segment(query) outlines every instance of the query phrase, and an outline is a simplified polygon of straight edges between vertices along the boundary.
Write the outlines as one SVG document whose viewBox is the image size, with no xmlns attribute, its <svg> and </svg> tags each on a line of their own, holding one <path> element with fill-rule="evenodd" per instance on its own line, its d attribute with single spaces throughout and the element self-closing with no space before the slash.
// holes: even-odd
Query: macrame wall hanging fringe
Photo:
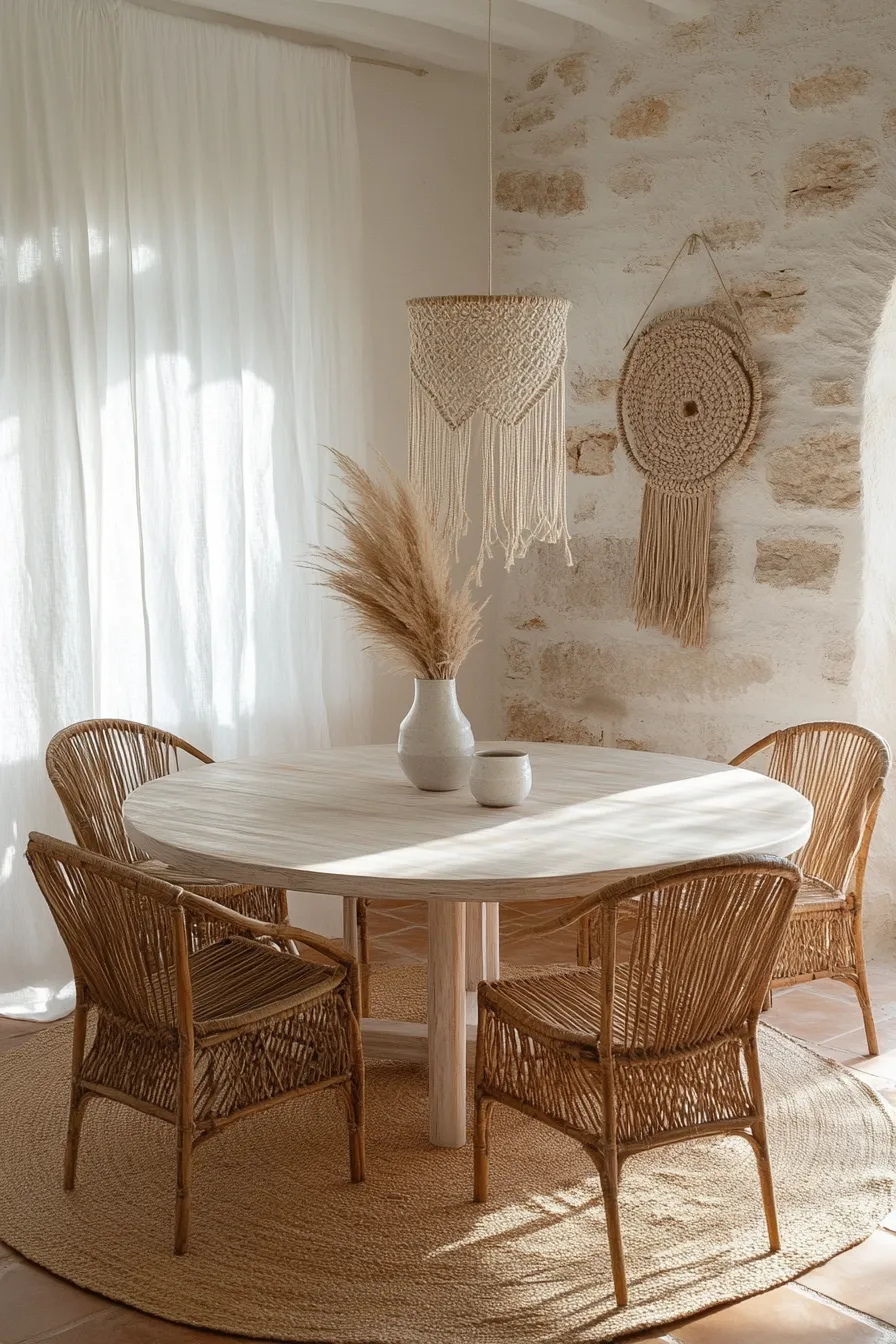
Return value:
<svg viewBox="0 0 896 1344">
<path fill-rule="evenodd" d="M 565 388 L 567 300 L 534 296 L 485 295 L 420 298 L 408 301 L 410 332 L 410 395 L 409 474 L 456 549 L 468 526 L 466 501 L 474 417 L 480 415 L 482 432 L 483 528 L 477 573 L 497 545 L 503 549 L 507 569 L 526 553 L 532 541 L 563 542 L 569 564 L 566 495 Z"/>
<path fill-rule="evenodd" d="M 685 647 L 705 644 L 708 615 L 708 576 L 714 487 L 736 467 L 755 437 L 761 404 L 760 376 L 741 317 L 702 235 L 691 235 L 676 255 L 638 324 L 642 321 L 683 250 L 703 243 L 733 311 L 733 321 L 714 305 L 673 310 L 651 321 L 638 335 L 624 362 L 617 391 L 617 421 L 620 438 L 635 467 L 646 476 L 633 597 L 638 627 L 651 626 L 679 639 Z"/>
</svg>

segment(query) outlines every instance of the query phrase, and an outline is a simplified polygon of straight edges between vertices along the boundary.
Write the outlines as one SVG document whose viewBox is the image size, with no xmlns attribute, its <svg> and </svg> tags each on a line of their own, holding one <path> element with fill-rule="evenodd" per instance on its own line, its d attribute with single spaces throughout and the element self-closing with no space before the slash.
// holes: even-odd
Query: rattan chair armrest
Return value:
<svg viewBox="0 0 896 1344">
<path fill-rule="evenodd" d="M 195 914 L 232 924 L 236 928 L 260 936 L 299 943 L 327 957 L 338 964 L 349 967 L 355 964 L 355 958 L 340 946 L 319 934 L 288 924 L 275 924 L 262 921 L 238 913 L 226 906 L 195 893 L 183 892 L 183 907 Z"/>
</svg>

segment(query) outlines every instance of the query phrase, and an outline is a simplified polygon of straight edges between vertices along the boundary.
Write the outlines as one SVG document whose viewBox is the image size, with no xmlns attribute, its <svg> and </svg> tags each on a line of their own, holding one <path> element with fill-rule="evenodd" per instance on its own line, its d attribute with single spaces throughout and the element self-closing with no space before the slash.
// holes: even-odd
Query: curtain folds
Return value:
<svg viewBox="0 0 896 1344">
<path fill-rule="evenodd" d="M 363 443 L 358 286 L 358 167 L 348 57 L 105 0 L 5 0 L 0 9 L 0 475 L 5 523 L 0 532 L 0 688 L 0 1013 L 53 1017 L 69 1007 L 71 968 L 21 856 L 29 829 L 68 833 L 42 766 L 46 742 L 60 726 L 95 714 L 137 718 L 174 729 L 218 756 L 293 750 L 366 736 L 367 700 L 352 642 L 296 561 L 321 534 L 328 443 L 358 454 Z"/>
</svg>

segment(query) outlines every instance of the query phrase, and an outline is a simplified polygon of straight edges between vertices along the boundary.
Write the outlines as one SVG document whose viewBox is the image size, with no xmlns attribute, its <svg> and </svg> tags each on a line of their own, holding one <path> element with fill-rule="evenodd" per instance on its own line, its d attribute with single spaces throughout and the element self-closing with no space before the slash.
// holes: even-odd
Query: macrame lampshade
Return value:
<svg viewBox="0 0 896 1344">
<path fill-rule="evenodd" d="M 467 526 L 466 496 L 474 417 L 481 413 L 483 477 L 483 530 L 478 569 L 496 544 L 503 547 L 507 569 L 525 553 L 532 541 L 563 542 L 569 556 L 566 505 L 565 386 L 567 300 L 532 296 L 489 295 L 418 298 L 409 301 L 411 391 L 410 396 L 409 473 L 456 547 Z"/>
<path fill-rule="evenodd" d="M 708 568 L 714 489 L 737 466 L 755 436 L 761 403 L 759 371 L 742 329 L 711 306 L 668 311 L 647 325 L 638 336 L 623 366 L 617 393 L 618 433 L 633 463 L 646 476 L 633 600 L 639 626 L 654 626 L 690 645 L 704 645 L 708 615 Z"/>
</svg>

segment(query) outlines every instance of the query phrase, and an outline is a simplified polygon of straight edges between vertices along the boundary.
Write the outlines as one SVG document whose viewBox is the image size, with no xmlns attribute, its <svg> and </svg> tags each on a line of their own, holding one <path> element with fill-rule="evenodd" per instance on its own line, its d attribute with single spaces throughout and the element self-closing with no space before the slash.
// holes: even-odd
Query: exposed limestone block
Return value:
<svg viewBox="0 0 896 1344">
<path fill-rule="evenodd" d="M 732 579 L 734 554 L 732 543 L 729 537 L 717 530 L 711 534 L 708 574 L 709 587 L 711 591 L 715 590 Z"/>
<path fill-rule="evenodd" d="M 686 52 L 698 50 L 706 44 L 715 35 L 716 27 L 714 17 L 710 15 L 704 18 L 689 22 L 675 24 L 671 29 L 669 35 L 670 44 L 679 52 Z"/>
<path fill-rule="evenodd" d="M 764 231 L 764 225 L 762 221 L 754 219 L 715 219 L 702 230 L 711 247 L 717 250 L 732 250 L 758 243 Z"/>
<path fill-rule="evenodd" d="M 788 189 L 787 206 L 788 211 L 817 214 L 848 206 L 876 178 L 879 168 L 878 153 L 874 143 L 862 136 L 817 144 L 798 153 L 789 162 L 787 175 Z"/>
<path fill-rule="evenodd" d="M 567 88 L 574 94 L 581 94 L 587 89 L 589 77 L 589 67 L 587 59 L 584 55 L 576 54 L 563 57 L 554 63 L 554 71 L 563 84 Z"/>
<path fill-rule="evenodd" d="M 855 67 L 829 68 L 821 73 L 793 83 L 790 88 L 790 102 L 793 107 L 802 110 L 812 108 L 828 108 L 837 106 L 865 90 L 869 81 L 868 71 Z"/>
<path fill-rule="evenodd" d="M 670 106 L 664 99 L 648 96 L 628 103 L 621 108 L 611 124 L 610 131 L 613 136 L 624 139 L 632 139 L 656 137 L 666 133 L 670 115 Z"/>
<path fill-rule="evenodd" d="M 634 65 L 630 64 L 620 69 L 617 73 L 609 89 L 609 95 L 615 95 L 635 78 L 636 71 Z"/>
<path fill-rule="evenodd" d="M 496 203 L 499 208 L 520 213 L 532 213 L 542 216 L 563 216 L 584 211 L 586 207 L 584 179 L 581 173 L 572 169 L 565 169 L 560 172 L 505 170 L 498 175 L 496 187 Z"/>
<path fill-rule="evenodd" d="M 801 536 L 772 535 L 756 540 L 755 582 L 780 588 L 797 587 L 827 592 L 831 588 L 839 565 L 841 542 L 840 534 L 831 534 L 836 536 L 836 541 L 824 542 Z"/>
<path fill-rule="evenodd" d="M 613 472 L 613 454 L 617 444 L 617 436 L 615 432 L 602 430 L 597 426 L 593 426 L 567 428 L 567 457 L 569 469 L 577 473 L 589 475 L 607 475 Z"/>
<path fill-rule="evenodd" d="M 882 128 L 884 137 L 888 139 L 896 138 L 896 108 L 889 108 L 884 115 Z"/>
<path fill-rule="evenodd" d="M 542 617 L 538 615 L 528 616 L 518 615 L 513 622 L 516 629 L 521 630 L 529 630 L 546 629 L 546 624 Z"/>
<path fill-rule="evenodd" d="M 554 100 L 550 98 L 545 98 L 522 104 L 514 108 L 505 119 L 502 125 L 502 130 L 506 133 L 515 133 L 523 131 L 527 131 L 554 119 L 556 115 L 556 108 Z"/>
<path fill-rule="evenodd" d="M 555 157 L 570 149 L 582 148 L 588 143 L 589 131 L 589 123 L 583 117 L 554 132 L 536 137 L 532 145 L 533 152 L 544 157 Z"/>
<path fill-rule="evenodd" d="M 545 82 L 550 72 L 550 63 L 544 63 L 531 72 L 528 78 L 526 87 L 529 92 L 534 91 L 541 87 Z"/>
<path fill-rule="evenodd" d="M 609 187 L 615 194 L 624 198 L 629 198 L 649 192 L 653 186 L 655 175 L 652 167 L 645 163 L 636 162 L 618 165 L 611 169 L 607 179 Z"/>
<path fill-rule="evenodd" d="M 763 30 L 764 20 L 768 17 L 770 8 L 767 4 L 764 8 L 754 8 L 749 10 L 740 20 L 735 30 L 735 37 L 742 38 L 756 36 Z"/>
<path fill-rule="evenodd" d="M 745 324 L 751 335 L 759 335 L 790 332 L 802 319 L 805 313 L 807 287 L 805 283 L 794 271 L 783 269 L 779 271 L 767 273 L 756 280 L 731 286 L 732 295 L 739 304 Z"/>
<path fill-rule="evenodd" d="M 772 663 L 760 655 L 723 652 L 710 646 L 703 649 L 683 649 L 637 642 L 600 646 L 575 640 L 550 645 L 543 651 L 540 661 L 542 684 L 549 695 L 561 703 L 591 711 L 592 705 L 604 704 L 608 695 L 623 694 L 627 702 L 634 696 L 657 696 L 674 697 L 682 701 L 733 699 L 752 686 L 769 682 L 775 673 Z"/>
<path fill-rule="evenodd" d="M 510 679 L 527 679 L 532 673 L 531 646 L 523 640 L 511 639 L 504 646 L 505 674 Z"/>
<path fill-rule="evenodd" d="M 533 579 L 533 605 L 568 615 L 607 619 L 623 619 L 631 617 L 631 595 L 637 546 L 636 538 L 602 537 L 576 537 L 571 544 L 574 565 L 568 567 L 561 548 L 555 546 L 539 548 Z"/>
<path fill-rule="evenodd" d="M 561 711 L 522 697 L 515 697 L 505 702 L 504 710 L 505 735 L 508 740 L 517 741 L 550 742 L 598 746 L 602 745 L 604 733 L 592 731 L 582 719 L 575 718 Z"/>
<path fill-rule="evenodd" d="M 860 502 L 861 486 L 859 463 L 859 437 L 839 430 L 808 436 L 799 443 L 780 448 L 766 459 L 767 478 L 776 502 L 842 510 L 857 508 Z"/>
<path fill-rule="evenodd" d="M 578 367 L 572 371 L 569 381 L 569 389 L 572 400 L 578 404 L 589 404 L 615 397 L 618 379 L 601 375 L 600 373 Z"/>
<path fill-rule="evenodd" d="M 824 679 L 837 685 L 848 685 L 851 677 L 855 653 L 855 646 L 851 639 L 842 638 L 830 642 L 823 651 L 822 674 Z"/>
<path fill-rule="evenodd" d="M 812 403 L 817 406 L 836 406 L 853 405 L 855 398 L 854 384 L 851 379 L 815 379 L 812 383 Z"/>
</svg>

